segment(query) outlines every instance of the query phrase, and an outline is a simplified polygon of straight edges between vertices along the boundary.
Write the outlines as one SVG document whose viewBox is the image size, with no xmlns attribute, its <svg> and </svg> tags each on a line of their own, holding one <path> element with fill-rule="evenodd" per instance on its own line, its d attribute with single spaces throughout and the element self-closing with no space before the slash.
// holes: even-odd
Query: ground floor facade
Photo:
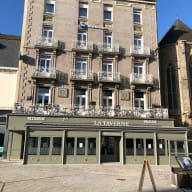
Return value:
<svg viewBox="0 0 192 192">
<path fill-rule="evenodd" d="M 177 164 L 175 156 L 189 156 L 188 138 L 187 136 L 188 132 L 187 128 L 176 128 L 173 124 L 173 120 L 126 119 L 122 118 L 73 117 L 51 116 L 37 116 L 19 115 L 11 114 L 8 119 L 9 138 L 7 155 L 8 159 L 23 159 L 23 164 L 98 164 L 112 162 L 117 162 L 121 164 L 142 164 L 144 158 L 149 159 L 150 163 L 156 165 L 173 165 Z"/>
</svg>

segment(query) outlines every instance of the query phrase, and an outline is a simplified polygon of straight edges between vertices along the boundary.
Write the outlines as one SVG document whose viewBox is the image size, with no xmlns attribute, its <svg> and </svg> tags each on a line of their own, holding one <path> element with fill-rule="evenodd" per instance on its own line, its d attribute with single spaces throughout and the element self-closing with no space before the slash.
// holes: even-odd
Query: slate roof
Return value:
<svg viewBox="0 0 192 192">
<path fill-rule="evenodd" d="M 192 43 L 192 29 L 190 28 L 181 21 L 182 20 L 177 19 L 168 31 L 164 36 L 159 43 L 159 46 L 170 44 L 176 43 L 179 40 L 184 40 L 191 41 Z"/>
<path fill-rule="evenodd" d="M 20 46 L 20 36 L 12 35 L 0 34 L 0 67 L 18 67 L 18 61 Z"/>
</svg>

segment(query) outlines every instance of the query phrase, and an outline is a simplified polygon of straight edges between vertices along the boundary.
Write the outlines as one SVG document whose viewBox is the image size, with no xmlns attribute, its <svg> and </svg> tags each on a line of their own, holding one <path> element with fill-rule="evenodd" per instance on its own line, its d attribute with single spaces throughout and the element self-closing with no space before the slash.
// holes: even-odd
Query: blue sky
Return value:
<svg viewBox="0 0 192 192">
<path fill-rule="evenodd" d="M 158 35 L 160 40 L 162 37 L 171 26 L 177 18 L 181 19 L 187 25 L 192 28 L 192 10 L 191 12 L 192 4 L 192 0 L 158 0 L 157 6 L 158 28 Z M 0 33 L 7 34 L 21 35 L 22 22 L 23 8 L 24 0 L 5 0 L 1 2 L 0 11 Z"/>
</svg>

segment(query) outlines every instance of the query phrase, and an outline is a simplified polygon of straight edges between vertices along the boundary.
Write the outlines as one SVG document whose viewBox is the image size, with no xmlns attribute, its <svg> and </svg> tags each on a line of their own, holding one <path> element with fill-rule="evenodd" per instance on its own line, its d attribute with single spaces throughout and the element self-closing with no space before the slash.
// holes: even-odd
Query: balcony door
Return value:
<svg viewBox="0 0 192 192">
<path fill-rule="evenodd" d="M 139 51 L 140 50 L 142 49 L 142 37 L 140 36 L 135 35 L 134 38 L 134 49 Z"/>
<path fill-rule="evenodd" d="M 135 63 L 134 66 L 134 70 L 135 78 L 140 79 L 142 80 L 143 78 L 144 72 L 144 68 L 143 63 Z"/>
<path fill-rule="evenodd" d="M 102 102 L 103 100 L 103 105 L 104 109 L 110 110 L 112 108 L 113 104 L 113 91 L 109 90 L 103 90 L 103 97 Z"/>
<path fill-rule="evenodd" d="M 85 79 L 87 76 L 87 59 L 77 59 L 75 66 L 75 75 L 79 77 L 77 78 L 79 78 L 82 79 L 80 78 Z"/>
<path fill-rule="evenodd" d="M 50 88 L 46 87 L 39 87 L 37 91 L 37 104 L 39 104 L 45 106 L 43 105 L 48 105 L 50 102 Z"/>
<path fill-rule="evenodd" d="M 145 104 L 144 100 L 145 101 L 144 97 L 144 93 L 142 92 L 135 92 L 135 107 L 140 109 L 144 109 Z"/>
<path fill-rule="evenodd" d="M 43 30 L 43 41 L 47 43 L 52 43 L 53 34 L 53 30 L 52 27 L 44 27 Z"/>
<path fill-rule="evenodd" d="M 47 74 L 48 76 L 51 71 L 51 56 L 40 56 L 39 67 L 39 72 L 42 74 L 46 75 Z"/>
<path fill-rule="evenodd" d="M 83 113 L 85 111 L 86 101 L 86 89 L 76 89 L 75 94 L 75 105 L 78 110 L 78 113 Z"/>
<path fill-rule="evenodd" d="M 104 48 L 110 49 L 111 47 L 112 49 L 112 33 L 104 33 Z"/>
<path fill-rule="evenodd" d="M 86 47 L 87 45 L 87 32 L 85 31 L 79 31 L 78 34 L 78 46 L 82 47 Z"/>
<path fill-rule="evenodd" d="M 102 69 L 103 77 L 104 79 L 108 80 L 112 80 L 113 78 L 113 62 L 111 61 L 103 61 Z"/>
</svg>

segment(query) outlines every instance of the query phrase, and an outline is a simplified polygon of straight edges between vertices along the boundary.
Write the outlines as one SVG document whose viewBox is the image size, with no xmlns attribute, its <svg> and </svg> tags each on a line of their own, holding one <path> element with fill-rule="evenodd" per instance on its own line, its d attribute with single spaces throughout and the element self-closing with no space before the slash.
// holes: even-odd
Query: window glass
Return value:
<svg viewBox="0 0 192 192">
<path fill-rule="evenodd" d="M 96 155 L 96 138 L 88 138 L 88 155 Z"/>
<path fill-rule="evenodd" d="M 66 155 L 74 155 L 74 143 L 75 139 L 72 137 L 67 137 L 66 140 Z"/>
<path fill-rule="evenodd" d="M 113 92 L 109 90 L 103 90 L 103 106 L 106 107 L 110 107 L 108 108 L 112 107 L 113 101 L 113 96 L 112 98 Z"/>
<path fill-rule="evenodd" d="M 184 141 L 176 141 L 177 147 L 177 153 L 185 153 Z"/>
<path fill-rule="evenodd" d="M 54 4 L 52 3 L 48 3 L 48 1 L 45 5 L 45 13 L 48 13 L 53 14 L 54 12 Z"/>
<path fill-rule="evenodd" d="M 154 148 L 153 139 L 146 139 L 146 154 L 149 155 L 154 155 Z"/>
<path fill-rule="evenodd" d="M 130 138 L 131 139 L 126 139 L 126 155 L 134 155 L 134 140 Z"/>
<path fill-rule="evenodd" d="M 60 137 L 54 137 L 53 140 L 53 144 L 52 155 L 61 155 L 62 142 L 62 138 Z"/>
<path fill-rule="evenodd" d="M 170 141 L 170 152 L 174 154 L 175 156 L 175 142 L 174 141 Z"/>
<path fill-rule="evenodd" d="M 49 88 L 45 87 L 40 87 L 38 88 L 37 99 L 37 103 L 40 104 L 45 105 L 49 104 L 49 96 L 50 98 Z"/>
<path fill-rule="evenodd" d="M 50 137 L 42 137 L 41 140 L 40 151 L 40 155 L 49 155 L 50 141 Z"/>
<path fill-rule="evenodd" d="M 138 138 L 137 140 L 136 138 L 136 155 L 144 155 L 144 143 L 143 139 Z"/>
<path fill-rule="evenodd" d="M 188 141 L 188 145 L 189 153 L 191 153 L 192 155 L 192 141 L 190 141 L 192 140 Z"/>
<path fill-rule="evenodd" d="M 112 19 L 112 7 L 108 6 L 104 6 L 104 20 L 107 21 L 111 21 Z"/>
<path fill-rule="evenodd" d="M 157 145 L 158 143 L 157 151 L 158 149 L 158 155 L 163 155 L 164 157 L 165 153 L 165 140 L 163 139 L 158 139 Z"/>
<path fill-rule="evenodd" d="M 88 16 L 88 5 L 83 3 L 80 3 L 79 6 L 79 17 L 82 18 L 87 18 Z"/>
<path fill-rule="evenodd" d="M 81 137 L 77 138 L 77 155 L 85 155 L 85 138 L 79 138 Z"/>
<path fill-rule="evenodd" d="M 134 24 L 141 24 L 141 11 L 139 10 L 134 10 L 133 17 L 134 15 Z"/>
<path fill-rule="evenodd" d="M 38 143 L 38 137 L 30 137 L 28 141 L 28 155 L 37 155 Z"/>
<path fill-rule="evenodd" d="M 142 92 L 135 92 L 135 107 L 139 108 L 144 109 L 144 93 Z"/>
</svg>

